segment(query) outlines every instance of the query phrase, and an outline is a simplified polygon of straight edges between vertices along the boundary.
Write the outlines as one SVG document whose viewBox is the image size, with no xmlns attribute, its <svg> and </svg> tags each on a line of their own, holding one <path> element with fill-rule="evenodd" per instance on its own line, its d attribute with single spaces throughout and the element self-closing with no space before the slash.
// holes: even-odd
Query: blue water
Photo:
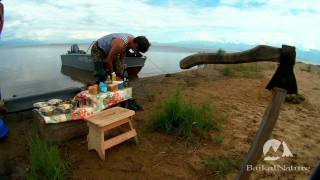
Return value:
<svg viewBox="0 0 320 180">
<path fill-rule="evenodd" d="M 64 44 L 62 45 L 45 45 L 37 46 L 15 47 L 8 47 L 0 48 L 0 86 L 2 99 L 9 99 L 14 97 L 21 97 L 66 89 L 66 88 L 81 87 L 84 85 L 80 80 L 93 78 L 89 73 L 84 77 L 84 73 L 78 72 L 78 77 L 71 76 L 69 71 L 65 72 L 65 69 L 62 69 L 60 55 L 65 53 L 69 50 L 70 46 L 69 44 Z M 149 51 L 145 54 L 148 58 L 141 72 L 139 73 L 139 77 L 143 77 L 175 72 L 182 71 L 179 67 L 179 62 L 182 58 L 198 51 L 199 49 L 157 46 L 152 46 Z M 87 50 L 90 44 L 81 44 L 79 49 Z"/>
</svg>

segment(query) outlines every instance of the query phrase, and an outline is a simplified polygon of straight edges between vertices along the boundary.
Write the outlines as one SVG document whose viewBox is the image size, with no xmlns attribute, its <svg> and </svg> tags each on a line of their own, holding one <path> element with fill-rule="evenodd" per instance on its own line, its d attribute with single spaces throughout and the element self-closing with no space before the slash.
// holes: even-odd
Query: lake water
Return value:
<svg viewBox="0 0 320 180">
<path fill-rule="evenodd" d="M 8 47 L 0 48 L 0 86 L 2 99 L 9 99 L 13 97 L 22 97 L 32 95 L 41 94 L 49 92 L 62 90 L 67 88 L 82 87 L 84 84 L 69 75 L 70 71 L 62 68 L 61 63 L 60 55 L 66 53 L 70 48 L 70 44 L 65 44 L 63 45 L 49 45 L 20 47 Z M 159 46 L 152 46 L 146 54 L 147 58 L 145 65 L 139 74 L 139 77 L 143 77 L 161 74 L 170 73 L 181 71 L 179 67 L 179 63 L 182 58 L 199 51 L 199 49 Z M 87 50 L 90 44 L 79 44 L 80 49 Z M 79 71 L 79 79 L 87 77 L 80 77 L 82 71 Z"/>
</svg>

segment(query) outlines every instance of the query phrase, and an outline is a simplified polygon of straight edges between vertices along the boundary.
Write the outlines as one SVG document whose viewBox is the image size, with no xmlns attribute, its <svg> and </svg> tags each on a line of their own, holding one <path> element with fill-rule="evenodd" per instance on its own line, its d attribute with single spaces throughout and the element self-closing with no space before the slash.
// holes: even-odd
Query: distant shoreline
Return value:
<svg viewBox="0 0 320 180">
<path fill-rule="evenodd" d="M 80 43 L 54 43 L 42 44 L 38 44 L 18 45 L 9 45 L 3 46 L 5 45 L 0 45 L 0 50 L 9 49 L 23 48 L 36 47 L 40 47 L 47 46 L 51 47 L 58 46 L 70 46 L 73 44 L 84 45 L 88 45 L 89 47 L 92 42 L 82 42 Z M 184 50 L 192 52 L 214 52 L 218 50 L 218 49 L 211 48 L 213 49 L 207 48 L 192 47 L 188 46 L 167 44 L 158 43 L 154 43 L 154 47 L 157 47 L 168 48 L 169 51 L 173 51 L 171 49 L 171 47 L 175 47 L 175 48 Z M 316 65 L 320 65 L 320 64 L 320 56 L 318 60 L 308 60 L 304 58 L 298 57 L 296 58 L 296 62 L 301 62 L 307 64 Z M 227 50 L 227 52 L 240 52 L 240 50 Z M 319 61 L 319 62 L 315 62 L 315 61 Z"/>
</svg>

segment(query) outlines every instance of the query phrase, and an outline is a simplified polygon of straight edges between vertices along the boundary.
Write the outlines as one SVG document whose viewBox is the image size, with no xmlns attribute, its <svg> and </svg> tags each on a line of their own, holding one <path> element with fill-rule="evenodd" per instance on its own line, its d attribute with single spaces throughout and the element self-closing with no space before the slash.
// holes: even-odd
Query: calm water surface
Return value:
<svg viewBox="0 0 320 180">
<path fill-rule="evenodd" d="M 66 53 L 70 47 L 69 43 L 64 45 L 47 45 L 23 47 L 0 48 L 0 84 L 1 94 L 3 99 L 9 99 L 14 96 L 21 97 L 66 89 L 66 88 L 81 87 L 85 84 L 79 82 L 87 79 L 92 79 L 91 74 L 83 73 L 74 69 L 65 68 L 61 66 L 61 62 L 60 55 Z M 182 71 L 179 67 L 179 61 L 183 58 L 200 50 L 196 49 L 184 48 L 176 47 L 156 46 L 152 46 L 146 54 L 147 60 L 141 72 L 139 73 L 139 77 L 143 77 L 161 74 Z M 79 49 L 87 50 L 90 44 L 81 44 Z"/>
</svg>

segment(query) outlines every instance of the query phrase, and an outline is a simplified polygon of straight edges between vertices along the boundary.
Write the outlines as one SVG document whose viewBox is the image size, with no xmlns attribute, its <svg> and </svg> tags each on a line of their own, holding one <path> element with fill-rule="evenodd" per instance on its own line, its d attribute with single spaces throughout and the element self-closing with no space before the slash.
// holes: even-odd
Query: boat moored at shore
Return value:
<svg viewBox="0 0 320 180">
<path fill-rule="evenodd" d="M 71 46 L 71 51 L 67 51 L 69 52 L 61 55 L 61 61 L 63 66 L 67 66 L 83 70 L 90 71 L 94 71 L 94 65 L 91 54 L 88 54 L 82 50 L 79 50 L 78 46 L 75 44 Z M 125 66 L 126 66 L 129 77 L 138 77 L 138 73 L 140 72 L 144 65 L 147 57 L 145 56 L 140 55 L 136 56 L 133 54 L 127 53 L 127 56 L 124 61 Z"/>
</svg>

